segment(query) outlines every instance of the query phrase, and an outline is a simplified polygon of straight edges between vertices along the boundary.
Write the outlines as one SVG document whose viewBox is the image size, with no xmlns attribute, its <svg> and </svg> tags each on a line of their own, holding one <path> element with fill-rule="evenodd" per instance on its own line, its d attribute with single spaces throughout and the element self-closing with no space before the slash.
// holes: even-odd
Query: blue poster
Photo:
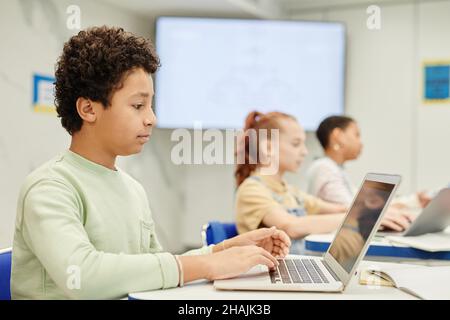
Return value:
<svg viewBox="0 0 450 320">
<path fill-rule="evenodd" d="M 55 78 L 50 76 L 46 76 L 37 74 L 33 74 L 33 111 L 41 113 L 55 113 L 56 109 L 54 105 L 54 86 Z"/>
<path fill-rule="evenodd" d="M 424 99 L 430 102 L 435 101 L 450 100 L 450 65 L 444 65 L 442 64 L 438 65 L 434 65 L 430 64 L 425 66 L 425 82 Z"/>
</svg>

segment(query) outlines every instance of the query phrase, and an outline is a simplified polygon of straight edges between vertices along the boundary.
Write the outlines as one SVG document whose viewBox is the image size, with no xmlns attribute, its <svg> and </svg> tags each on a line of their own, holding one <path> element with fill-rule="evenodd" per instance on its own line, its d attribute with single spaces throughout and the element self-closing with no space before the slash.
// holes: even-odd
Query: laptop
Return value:
<svg viewBox="0 0 450 320">
<path fill-rule="evenodd" d="M 443 232 L 450 224 L 450 188 L 445 188 L 440 191 L 421 212 L 408 228 L 402 232 L 391 231 L 387 231 L 378 232 L 377 235 L 386 236 L 384 235 L 407 236 L 417 236 L 429 233 Z"/>
<path fill-rule="evenodd" d="M 382 217 L 394 194 L 401 180 L 400 176 L 383 174 L 369 173 L 364 179 L 351 205 L 328 250 L 323 257 L 295 255 L 290 255 L 283 259 L 279 259 L 280 265 L 273 270 L 269 270 L 266 266 L 260 265 L 256 266 L 243 275 L 230 279 L 214 281 L 214 288 L 224 290 L 250 290 L 279 291 L 342 292 L 348 284 L 360 261 L 364 256 L 371 240 L 379 226 Z"/>
</svg>

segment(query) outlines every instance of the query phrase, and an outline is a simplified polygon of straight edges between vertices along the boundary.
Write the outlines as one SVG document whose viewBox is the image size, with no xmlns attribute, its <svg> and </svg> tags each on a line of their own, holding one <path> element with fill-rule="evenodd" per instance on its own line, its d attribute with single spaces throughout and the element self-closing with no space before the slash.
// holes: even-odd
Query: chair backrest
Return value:
<svg viewBox="0 0 450 320">
<path fill-rule="evenodd" d="M 221 242 L 226 239 L 231 238 L 237 235 L 237 229 L 235 223 L 224 223 L 217 221 L 210 221 L 209 223 L 203 226 L 202 236 L 204 245 L 216 244 Z"/>
<path fill-rule="evenodd" d="M 11 266 L 11 256 L 12 252 L 10 247 L 9 249 L 0 249 L 0 300 L 9 300 L 11 299 L 10 292 L 10 288 Z"/>
</svg>

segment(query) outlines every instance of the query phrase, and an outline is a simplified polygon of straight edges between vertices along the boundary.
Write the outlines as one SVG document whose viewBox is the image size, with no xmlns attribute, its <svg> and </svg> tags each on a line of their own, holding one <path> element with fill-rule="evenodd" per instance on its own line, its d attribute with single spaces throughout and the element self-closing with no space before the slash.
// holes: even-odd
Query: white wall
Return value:
<svg viewBox="0 0 450 320">
<path fill-rule="evenodd" d="M 450 183 L 450 103 L 435 105 L 425 105 L 418 94 L 414 97 L 417 104 L 417 149 L 415 154 L 417 158 L 416 167 L 416 172 L 418 185 L 422 187 L 433 188 Z M 443 60 L 450 61 L 450 1 L 436 3 L 428 3 L 424 2 L 420 4 L 417 17 L 419 22 L 417 30 L 417 36 L 418 64 L 423 61 L 432 60 Z M 417 93 L 421 93 L 422 85 L 420 78 L 416 85 L 419 89 Z"/>
</svg>

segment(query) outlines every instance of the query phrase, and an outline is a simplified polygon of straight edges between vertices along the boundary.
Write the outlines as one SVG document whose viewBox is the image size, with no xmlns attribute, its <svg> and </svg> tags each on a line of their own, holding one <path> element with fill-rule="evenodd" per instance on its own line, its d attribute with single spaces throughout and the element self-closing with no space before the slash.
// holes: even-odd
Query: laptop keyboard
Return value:
<svg viewBox="0 0 450 320">
<path fill-rule="evenodd" d="M 275 270 L 271 270 L 270 273 L 271 282 L 274 283 L 281 282 L 286 284 L 293 283 L 329 283 L 329 281 L 317 264 L 316 260 L 304 258 L 305 259 L 278 259 L 279 265 Z"/>
</svg>

